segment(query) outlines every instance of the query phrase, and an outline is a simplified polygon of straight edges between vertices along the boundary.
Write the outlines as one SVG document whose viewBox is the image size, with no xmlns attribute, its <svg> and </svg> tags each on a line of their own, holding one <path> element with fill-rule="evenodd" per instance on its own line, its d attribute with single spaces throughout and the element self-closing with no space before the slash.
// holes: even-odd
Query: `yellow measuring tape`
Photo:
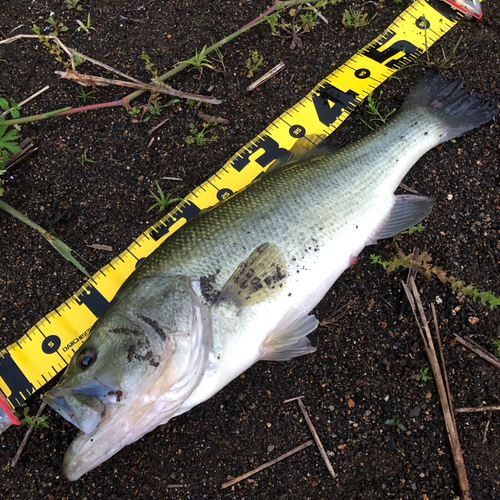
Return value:
<svg viewBox="0 0 500 500">
<path fill-rule="evenodd" d="M 124 282 L 142 260 L 152 253 L 165 239 L 202 210 L 211 207 L 248 185 L 266 170 L 274 160 L 290 151 L 301 137 L 313 147 L 334 131 L 363 99 L 395 72 L 413 62 L 463 17 L 461 13 L 439 0 L 417 0 L 392 23 L 387 30 L 323 80 L 305 97 L 273 122 L 260 134 L 233 156 L 218 172 L 187 196 L 178 207 L 136 239 L 126 250 L 98 272 L 74 295 L 42 319 L 19 340 L 0 352 L 0 418 L 3 410 L 13 423 L 18 423 L 11 411 L 66 367 L 74 353 L 89 334 L 90 329 Z"/>
</svg>

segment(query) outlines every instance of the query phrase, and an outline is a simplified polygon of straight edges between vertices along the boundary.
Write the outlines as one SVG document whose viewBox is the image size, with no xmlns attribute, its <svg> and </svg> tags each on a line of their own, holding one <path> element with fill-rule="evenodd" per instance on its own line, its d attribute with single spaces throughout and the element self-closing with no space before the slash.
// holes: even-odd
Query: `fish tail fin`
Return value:
<svg viewBox="0 0 500 500">
<path fill-rule="evenodd" d="M 401 109 L 424 108 L 438 118 L 444 126 L 444 133 L 441 142 L 445 142 L 485 123 L 492 119 L 499 112 L 498 105 L 478 94 L 472 94 L 463 88 L 461 79 L 448 80 L 436 70 L 429 70 L 411 92 L 404 103 Z"/>
</svg>

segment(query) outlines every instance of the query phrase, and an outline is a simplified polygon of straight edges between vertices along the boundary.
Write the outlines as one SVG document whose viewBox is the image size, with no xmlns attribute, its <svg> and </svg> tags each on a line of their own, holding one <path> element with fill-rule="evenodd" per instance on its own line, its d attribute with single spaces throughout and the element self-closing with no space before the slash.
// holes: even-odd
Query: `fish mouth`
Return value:
<svg viewBox="0 0 500 500">
<path fill-rule="evenodd" d="M 111 402 L 110 396 L 116 393 L 96 380 L 90 383 L 86 383 L 76 387 L 68 388 L 61 386 L 56 386 L 45 394 L 42 398 L 44 401 L 68 421 L 74 425 L 86 434 L 92 433 L 100 423 L 106 411 L 106 403 Z"/>
</svg>

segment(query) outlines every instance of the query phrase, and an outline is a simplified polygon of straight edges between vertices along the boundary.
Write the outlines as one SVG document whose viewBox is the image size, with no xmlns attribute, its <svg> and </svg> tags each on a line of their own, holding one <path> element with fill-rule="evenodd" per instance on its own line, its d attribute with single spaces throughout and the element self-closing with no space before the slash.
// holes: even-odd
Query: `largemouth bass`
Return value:
<svg viewBox="0 0 500 500">
<path fill-rule="evenodd" d="M 398 114 L 389 123 L 366 138 L 335 152 L 320 147 L 300 158 L 287 158 L 251 186 L 179 229 L 132 274 L 94 326 L 88 339 L 77 351 L 59 384 L 44 396 L 44 400 L 82 431 L 67 450 L 63 465 L 65 476 L 73 481 L 159 425 L 205 401 L 259 360 L 286 360 L 315 351 L 306 337 L 319 323 L 310 313 L 344 270 L 353 263 L 364 247 L 415 225 L 430 213 L 434 201 L 420 196 L 394 196 L 394 191 L 410 168 L 428 150 L 492 119 L 499 109 L 485 99 L 462 90 L 460 80 L 447 81 L 436 72 L 429 72 L 410 94 Z"/>
</svg>

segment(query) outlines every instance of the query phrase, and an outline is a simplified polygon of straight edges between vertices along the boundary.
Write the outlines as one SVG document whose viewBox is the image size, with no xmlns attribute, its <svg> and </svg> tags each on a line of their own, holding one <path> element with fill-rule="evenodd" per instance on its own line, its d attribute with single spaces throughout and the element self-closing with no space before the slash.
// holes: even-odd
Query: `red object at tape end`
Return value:
<svg viewBox="0 0 500 500">
<path fill-rule="evenodd" d="M 0 408 L 3 409 L 6 414 L 9 418 L 11 422 L 11 424 L 16 425 L 20 425 L 20 422 L 18 418 L 14 415 L 13 410 L 5 397 L 1 391 L 0 392 Z"/>
</svg>

